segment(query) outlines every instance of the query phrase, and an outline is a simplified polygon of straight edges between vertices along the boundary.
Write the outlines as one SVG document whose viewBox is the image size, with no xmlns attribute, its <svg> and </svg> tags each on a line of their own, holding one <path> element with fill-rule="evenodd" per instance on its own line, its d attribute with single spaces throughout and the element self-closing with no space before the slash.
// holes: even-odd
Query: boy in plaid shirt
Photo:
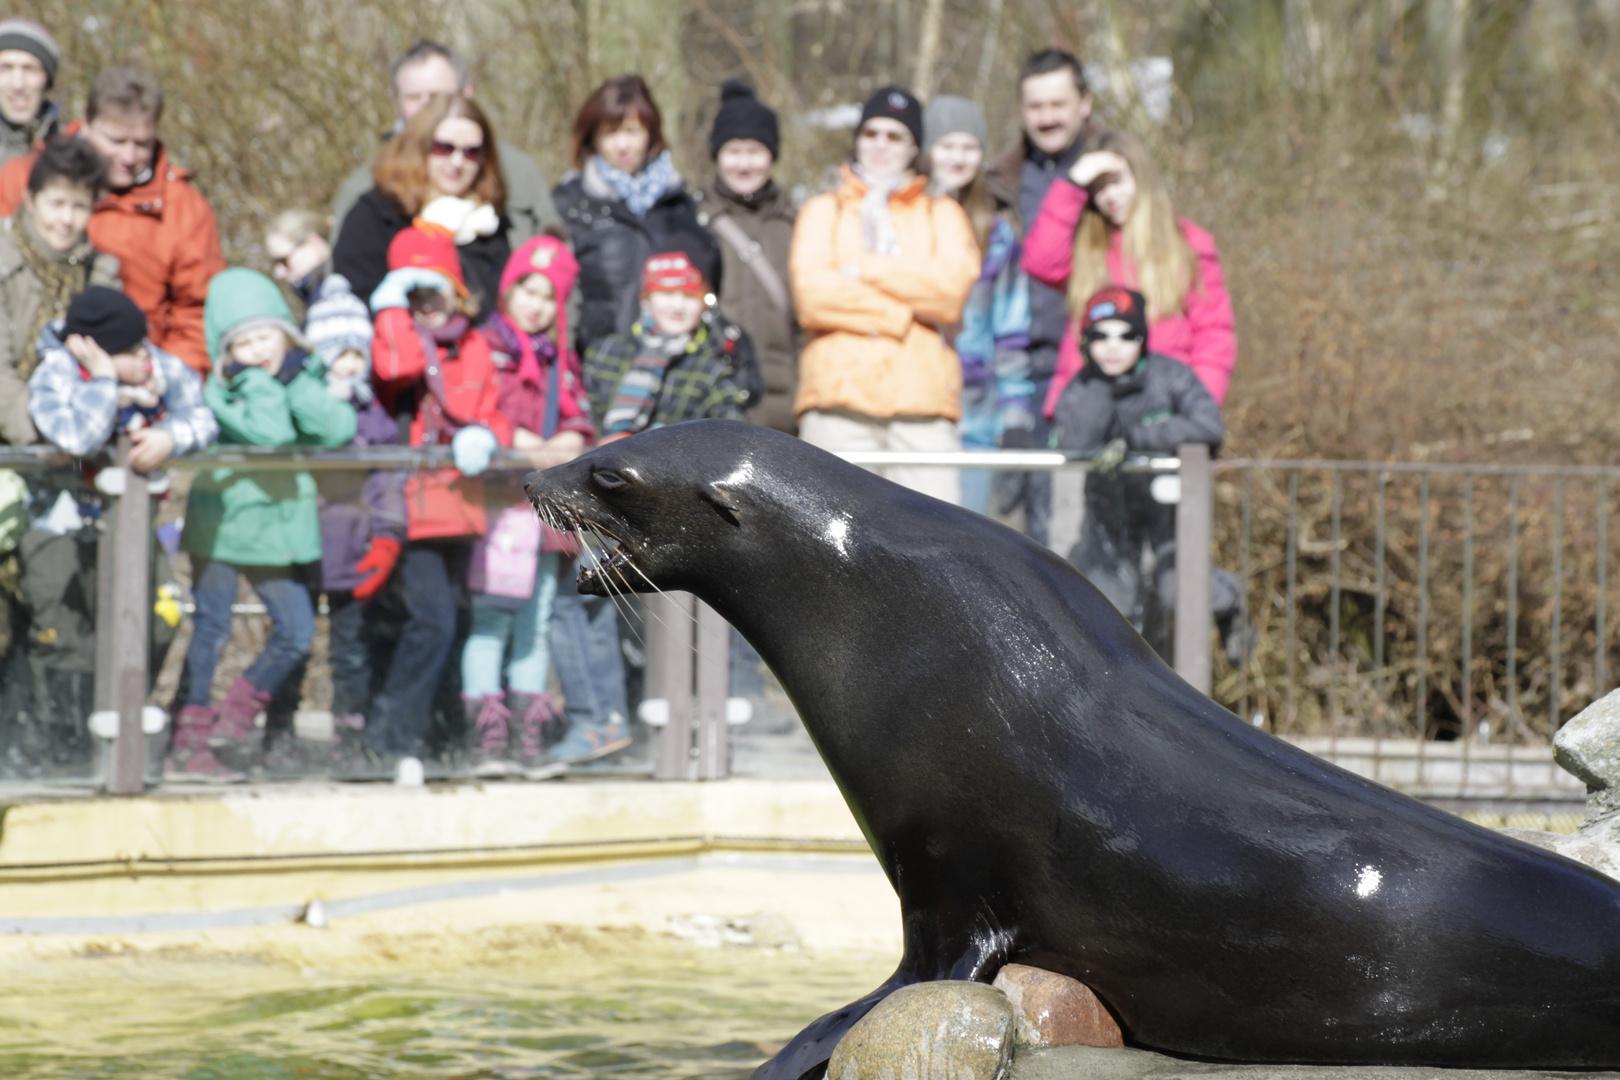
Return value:
<svg viewBox="0 0 1620 1080">
<path fill-rule="evenodd" d="M 745 419 L 745 410 L 763 390 L 746 333 L 708 306 L 712 286 L 689 253 L 672 248 L 649 257 L 643 269 L 642 314 L 628 332 L 608 336 L 588 348 L 583 370 L 594 418 L 604 441 L 660 426 L 696 419 Z"/>
</svg>

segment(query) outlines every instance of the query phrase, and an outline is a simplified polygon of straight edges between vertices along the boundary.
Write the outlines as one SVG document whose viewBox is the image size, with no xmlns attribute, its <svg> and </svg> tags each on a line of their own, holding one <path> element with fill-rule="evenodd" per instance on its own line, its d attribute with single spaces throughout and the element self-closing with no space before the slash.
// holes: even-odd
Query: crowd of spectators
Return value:
<svg viewBox="0 0 1620 1080">
<path fill-rule="evenodd" d="M 329 215 L 292 207 L 265 224 L 270 271 L 225 266 L 210 205 L 160 141 L 163 90 L 146 71 L 119 65 L 97 75 L 79 121 L 48 100 L 60 57 L 49 30 L 24 18 L 0 22 L 0 442 L 49 446 L 48 468 L 0 476 L 0 773 L 68 765 L 86 755 L 95 659 L 95 572 L 105 450 L 121 444 L 158 498 L 173 488 L 168 462 L 216 443 L 325 450 L 394 445 L 445 446 L 451 465 L 417 471 L 196 469 L 185 487 L 180 531 L 154 544 L 154 671 L 179 623 L 170 557 L 184 555 L 193 613 L 164 771 L 171 780 L 215 781 L 308 768 L 292 730 L 324 603 L 333 737 L 321 766 L 333 775 L 422 781 L 425 761 L 445 760 L 475 774 L 536 776 L 619 753 L 632 743 L 621 611 L 572 589 L 580 547 L 536 519 L 513 472 L 491 468 L 502 448 L 541 469 L 656 426 L 711 417 L 763 423 L 833 451 L 1059 447 L 1096 455 L 1080 543 L 1068 555 L 1162 651 L 1166 576 L 1173 568 L 1173 515 L 1140 478 L 1111 469 L 1125 453 L 1223 441 L 1220 407 L 1237 356 L 1232 314 L 1213 237 L 1177 215 L 1143 145 L 1097 123 L 1080 62 L 1059 50 L 1037 53 L 1018 74 L 1023 125 L 999 159 L 983 110 L 967 99 L 884 86 L 866 101 L 836 184 L 800 204 L 773 175 L 783 139 L 777 115 L 742 81 L 724 84 L 708 144 L 713 178 L 697 187 L 678 172 L 652 92 L 638 75 L 611 78 L 588 96 L 569 133 L 570 171 L 551 188 L 532 156 L 497 138 L 459 54 L 421 41 L 391 68 L 396 120 L 373 157 L 344 181 Z M 1026 531 L 1045 543 L 1053 500 L 1040 475 L 891 466 L 891 480 L 980 512 L 1022 513 Z M 259 652 L 226 687 L 214 682 L 245 586 L 269 616 Z"/>
</svg>

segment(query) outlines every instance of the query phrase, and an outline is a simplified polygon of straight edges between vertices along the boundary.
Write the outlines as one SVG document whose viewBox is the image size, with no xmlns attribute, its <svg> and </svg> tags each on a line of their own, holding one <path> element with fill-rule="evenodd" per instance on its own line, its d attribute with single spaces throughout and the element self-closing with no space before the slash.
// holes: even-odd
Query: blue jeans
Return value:
<svg viewBox="0 0 1620 1080">
<path fill-rule="evenodd" d="M 534 591 L 520 609 L 482 603 L 474 596 L 471 632 L 462 655 L 462 696 L 471 699 L 498 695 L 503 691 L 501 663 L 510 642 L 510 657 L 506 666 L 506 686 L 519 693 L 538 695 L 546 691 L 551 660 L 550 653 L 552 611 L 558 588 L 557 571 L 559 557 L 556 553 L 540 553 Z"/>
<path fill-rule="evenodd" d="M 622 722 L 629 719 L 623 660 L 618 638 L 617 611 L 610 599 L 579 594 L 574 586 L 575 561 L 571 560 L 561 566 L 552 619 L 552 651 L 566 705 L 570 726 L 605 723 L 614 712 Z"/>
<path fill-rule="evenodd" d="M 420 757 L 425 755 L 439 681 L 457 634 L 458 599 L 465 582 L 470 543 L 460 542 L 412 542 L 405 545 L 395 572 L 406 609 L 406 619 L 381 692 L 375 700 L 367 735 L 371 748 L 381 754 Z"/>
<path fill-rule="evenodd" d="M 309 655 L 315 627 L 315 613 L 306 587 L 288 567 L 241 567 L 193 555 L 194 632 L 187 652 L 182 684 L 185 688 L 184 705 L 210 705 L 213 674 L 222 650 L 231 635 L 232 607 L 238 593 L 238 576 L 246 578 L 267 609 L 272 625 L 270 640 L 242 676 L 258 690 L 274 692 Z"/>
</svg>

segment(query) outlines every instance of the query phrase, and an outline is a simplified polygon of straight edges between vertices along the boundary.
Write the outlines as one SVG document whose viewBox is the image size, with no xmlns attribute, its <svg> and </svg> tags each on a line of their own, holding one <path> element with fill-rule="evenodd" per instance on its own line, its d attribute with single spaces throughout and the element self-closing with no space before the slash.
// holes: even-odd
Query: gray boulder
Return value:
<svg viewBox="0 0 1620 1080">
<path fill-rule="evenodd" d="M 1006 995 L 990 986 L 970 981 L 930 981 L 904 987 L 889 995 L 851 1028 L 835 1047 L 827 1067 L 827 1080 L 1000 1080 L 1011 1059 L 1014 1013 Z"/>
</svg>

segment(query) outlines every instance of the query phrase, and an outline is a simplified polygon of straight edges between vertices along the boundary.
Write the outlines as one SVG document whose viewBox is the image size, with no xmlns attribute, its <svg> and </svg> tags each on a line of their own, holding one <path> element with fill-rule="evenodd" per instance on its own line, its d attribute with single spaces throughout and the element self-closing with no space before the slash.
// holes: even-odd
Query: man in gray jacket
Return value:
<svg viewBox="0 0 1620 1080">
<path fill-rule="evenodd" d="M 395 126 L 385 137 L 394 135 L 436 93 L 460 93 L 471 98 L 473 91 L 470 71 L 464 58 L 450 47 L 425 39 L 419 41 L 392 63 L 391 80 L 397 117 Z M 550 225 L 562 224 L 550 194 L 550 186 L 534 159 L 520 148 L 503 140 L 498 147 L 507 194 L 505 212 L 513 225 L 509 238 L 514 249 Z M 335 243 L 347 214 L 361 196 L 374 186 L 370 161 L 359 166 L 342 184 L 334 200 L 331 239 Z"/>
</svg>

